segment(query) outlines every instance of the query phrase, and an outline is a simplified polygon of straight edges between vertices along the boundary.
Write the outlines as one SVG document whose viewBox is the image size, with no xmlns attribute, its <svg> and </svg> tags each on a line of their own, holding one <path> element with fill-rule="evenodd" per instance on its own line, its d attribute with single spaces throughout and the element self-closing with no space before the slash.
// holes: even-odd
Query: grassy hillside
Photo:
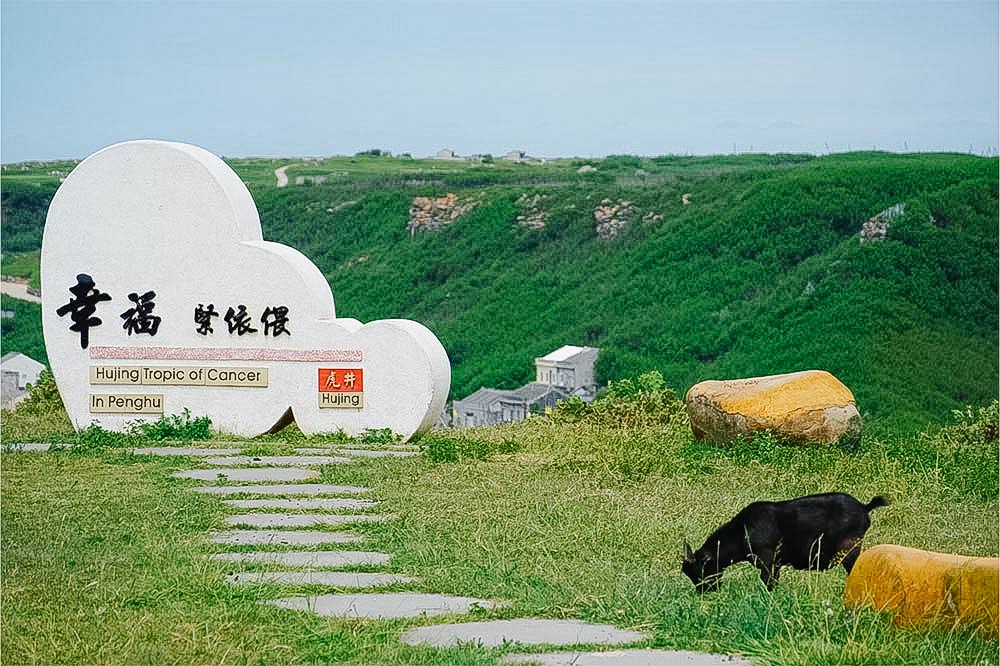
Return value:
<svg viewBox="0 0 1000 666">
<path fill-rule="evenodd" d="M 862 413 L 893 427 L 917 427 L 967 403 L 984 404 L 997 396 L 998 297 L 997 160 L 950 154 L 910 155 L 854 153 L 815 158 L 797 155 L 752 155 L 704 158 L 616 156 L 600 160 L 558 160 L 542 164 L 452 162 L 364 156 L 313 161 L 231 160 L 257 201 L 266 238 L 294 246 L 312 259 L 331 282 L 339 315 L 360 318 L 408 317 L 425 323 L 440 337 L 453 363 L 453 398 L 463 397 L 481 386 L 514 387 L 534 377 L 532 359 L 566 343 L 600 346 L 598 370 L 602 382 L 655 369 L 681 392 L 700 379 L 758 375 L 820 367 L 836 374 L 855 392 Z M 8 168 L 4 180 L 4 251 L 30 252 L 40 233 L 39 205 L 50 185 Z M 412 234 L 406 225 L 414 197 L 449 194 L 475 205 L 450 225 Z M 596 231 L 595 210 L 605 201 L 631 213 L 617 236 L 603 241 Z M 891 221 L 884 241 L 858 242 L 863 222 L 900 202 L 906 211 Z M 291 186 L 276 189 L 273 169 L 285 165 Z M 518 225 L 518 216 L 544 219 L 544 229 Z M 295 185 L 296 177 L 322 177 L 322 184 Z"/>
</svg>

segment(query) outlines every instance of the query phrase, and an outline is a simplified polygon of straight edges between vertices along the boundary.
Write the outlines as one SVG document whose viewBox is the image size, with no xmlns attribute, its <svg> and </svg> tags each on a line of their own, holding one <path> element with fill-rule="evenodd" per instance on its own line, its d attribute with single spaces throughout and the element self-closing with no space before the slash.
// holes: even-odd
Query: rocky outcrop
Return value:
<svg viewBox="0 0 1000 666">
<path fill-rule="evenodd" d="M 637 210 L 630 201 L 620 200 L 616 202 L 608 198 L 604 198 L 593 212 L 596 225 L 596 231 L 599 238 L 603 240 L 607 240 L 615 237 L 624 229 L 636 214 Z"/>
<path fill-rule="evenodd" d="M 449 193 L 442 197 L 415 197 L 410 208 L 407 227 L 412 236 L 418 231 L 424 231 L 436 229 L 451 223 L 476 206 L 479 201 L 467 201 L 461 202 L 456 194 Z"/>
<path fill-rule="evenodd" d="M 891 221 L 905 213 L 905 203 L 898 203 L 882 211 L 863 223 L 860 233 L 860 242 L 881 241 L 885 239 Z"/>
<path fill-rule="evenodd" d="M 860 438 L 861 420 L 852 392 L 828 371 L 810 370 L 786 374 L 743 379 L 703 381 L 693 386 L 686 395 L 685 402 L 695 438 L 700 441 L 722 444 L 763 431 L 771 431 L 783 441 L 798 444 L 853 444 Z"/>
<path fill-rule="evenodd" d="M 534 229 L 543 229 L 549 217 L 549 213 L 541 208 L 541 204 L 547 198 L 543 195 L 536 194 L 530 197 L 523 193 L 515 202 L 521 210 L 521 214 L 518 215 L 516 219 L 519 225 Z"/>
</svg>

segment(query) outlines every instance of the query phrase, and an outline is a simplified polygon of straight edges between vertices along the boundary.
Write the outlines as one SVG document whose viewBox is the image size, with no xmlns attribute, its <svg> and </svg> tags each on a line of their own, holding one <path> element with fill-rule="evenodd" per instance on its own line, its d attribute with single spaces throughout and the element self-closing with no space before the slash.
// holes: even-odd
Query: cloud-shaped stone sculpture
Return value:
<svg viewBox="0 0 1000 666">
<path fill-rule="evenodd" d="M 107 429 L 122 430 L 131 422 L 189 410 L 193 416 L 208 416 L 219 430 L 253 436 L 275 427 L 290 408 L 301 430 L 308 434 L 342 430 L 351 435 L 384 427 L 409 438 L 433 426 L 447 399 L 451 368 L 444 349 L 432 332 L 417 322 L 399 319 L 362 322 L 337 317 L 329 283 L 310 260 L 291 247 L 263 240 L 258 212 L 245 184 L 220 158 L 196 146 L 164 141 L 132 141 L 111 146 L 85 159 L 58 189 L 48 212 L 42 248 L 43 327 L 49 360 L 71 421 L 79 429 L 95 422 Z"/>
</svg>

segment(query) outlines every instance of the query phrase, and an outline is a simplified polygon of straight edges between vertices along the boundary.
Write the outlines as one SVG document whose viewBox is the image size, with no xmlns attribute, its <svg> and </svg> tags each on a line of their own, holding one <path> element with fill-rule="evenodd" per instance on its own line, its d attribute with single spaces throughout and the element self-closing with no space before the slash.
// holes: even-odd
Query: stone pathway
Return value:
<svg viewBox="0 0 1000 666">
<path fill-rule="evenodd" d="M 208 494 L 239 495 L 251 494 L 256 495 L 281 496 L 349 495 L 364 494 L 369 493 L 369 489 L 357 486 L 322 484 L 280 484 L 278 485 L 251 485 L 229 486 L 205 486 L 192 488 L 194 491 Z"/>
<path fill-rule="evenodd" d="M 362 573 L 331 571 L 270 571 L 266 572 L 249 572 L 227 575 L 227 582 L 235 584 L 241 584 L 264 583 L 286 585 L 317 585 L 329 587 L 354 588 L 370 588 L 391 585 L 401 583 L 414 583 L 416 579 L 403 575 L 384 573 Z"/>
<path fill-rule="evenodd" d="M 268 603 L 287 609 L 310 611 L 322 616 L 393 619 L 469 612 L 475 607 L 487 609 L 496 607 L 501 604 L 488 600 L 457 596 L 403 592 L 404 593 L 332 594 L 304 597 L 292 597 L 274 600 Z"/>
<path fill-rule="evenodd" d="M 401 638 L 402 642 L 412 645 L 428 645 L 436 647 L 451 647 L 461 643 L 473 643 L 488 647 L 500 646 L 506 643 L 561 645 L 596 644 L 612 645 L 633 643 L 649 639 L 649 634 L 618 629 L 609 625 L 594 624 L 573 620 L 537 619 L 515 619 L 436 625 L 415 628 L 408 631 Z"/>
<path fill-rule="evenodd" d="M 365 540 L 362 536 L 339 532 L 326 532 L 311 530 L 307 531 L 285 530 L 237 530 L 213 531 L 210 535 L 210 539 L 213 543 L 235 545 L 316 545 L 332 543 L 359 543 Z"/>
<path fill-rule="evenodd" d="M 233 456 L 229 457 L 206 458 L 207 464 L 224 466 L 229 465 L 274 466 L 288 466 L 295 467 L 347 463 L 352 462 L 349 458 L 329 456 Z"/>
<path fill-rule="evenodd" d="M 288 481 L 301 480 L 318 477 L 319 473 L 314 470 L 302 469 L 268 468 L 230 468 L 200 469 L 176 472 L 172 475 L 177 478 L 186 478 L 210 481 Z"/>
<path fill-rule="evenodd" d="M 386 564 L 391 559 L 391 555 L 379 552 L 334 550 L 330 551 L 262 551 L 242 553 L 220 553 L 212 555 L 210 559 L 223 561 L 249 563 L 278 564 L 289 567 L 339 568 L 347 566 L 368 565 L 379 565 Z"/>
<path fill-rule="evenodd" d="M 140 454 L 193 456 L 210 467 L 174 472 L 173 477 L 214 483 L 193 487 L 192 491 L 237 499 L 223 499 L 224 504 L 244 513 L 235 513 L 224 520 L 229 529 L 211 531 L 210 542 L 224 546 L 256 547 L 250 552 L 218 552 L 208 557 L 240 568 L 227 574 L 225 581 L 234 585 L 309 586 L 329 590 L 321 594 L 297 594 L 263 602 L 285 609 L 346 618 L 428 618 L 440 615 L 459 615 L 506 606 L 506 601 L 412 591 L 378 591 L 389 586 L 419 584 L 418 580 L 400 573 L 343 571 L 353 566 L 380 567 L 389 564 L 392 554 L 364 550 L 314 549 L 364 542 L 363 536 L 323 528 L 391 520 L 395 516 L 370 512 L 345 514 L 377 508 L 378 501 L 367 497 L 371 490 L 358 486 L 311 483 L 281 483 L 288 481 L 305 481 L 319 476 L 316 465 L 347 464 L 364 457 L 399 458 L 420 454 L 415 447 L 404 445 L 387 448 L 301 447 L 294 456 L 245 456 L 239 450 L 184 447 L 154 447 L 134 450 Z M 533 646 L 623 646 L 651 640 L 648 633 L 574 620 L 526 618 L 414 626 L 400 637 L 404 644 L 445 648 L 465 643 L 489 647 L 508 645 Z M 566 651 L 531 654 L 507 654 L 500 663 L 551 666 L 747 666 L 749 662 L 734 656 L 646 649 L 595 652 Z"/>
<path fill-rule="evenodd" d="M 682 651 L 635 649 L 600 652 L 561 652 L 542 654 L 509 654 L 500 660 L 500 664 L 517 664 L 541 666 L 750 666 L 750 662 L 733 655 L 722 655 Z"/>
<path fill-rule="evenodd" d="M 262 508 L 273 509 L 305 510 L 328 509 L 353 509 L 362 510 L 376 506 L 378 502 L 374 500 L 364 499 L 337 498 L 315 499 L 299 499 L 286 498 L 282 499 L 260 499 L 224 500 L 223 503 L 230 506 L 247 509 L 258 509 Z"/>
<path fill-rule="evenodd" d="M 419 451 L 395 450 L 370 450 L 348 449 L 342 449 L 341 453 L 348 456 L 355 457 L 367 457 L 371 458 L 384 457 L 407 457 L 419 455 Z"/>
<path fill-rule="evenodd" d="M 142 455 L 175 456 L 219 456 L 236 455 L 240 453 L 241 449 L 231 448 L 216 448 L 190 447 L 162 446 L 164 447 L 144 447 L 132 449 L 132 453 Z"/>
<path fill-rule="evenodd" d="M 354 523 L 377 522 L 388 520 L 395 516 L 372 514 L 349 515 L 343 514 L 300 514 L 278 513 L 252 513 L 232 516 L 225 519 L 226 524 L 232 526 L 245 526 L 265 528 L 296 527 L 310 527 L 322 525 L 345 525 Z"/>
<path fill-rule="evenodd" d="M 1 447 L 4 452 L 46 452 L 51 449 L 52 445 L 48 443 L 19 443 L 15 444 L 5 444 Z"/>
</svg>

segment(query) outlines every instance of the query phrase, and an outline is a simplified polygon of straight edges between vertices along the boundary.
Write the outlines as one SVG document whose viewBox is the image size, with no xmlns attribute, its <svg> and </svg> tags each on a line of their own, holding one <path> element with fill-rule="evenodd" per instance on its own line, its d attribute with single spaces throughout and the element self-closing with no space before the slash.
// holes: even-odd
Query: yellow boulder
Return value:
<svg viewBox="0 0 1000 666">
<path fill-rule="evenodd" d="M 852 443 L 860 437 L 861 419 L 852 392 L 831 373 L 819 369 L 792 373 L 743 379 L 702 381 L 692 387 L 684 398 L 695 438 L 715 443 L 727 443 L 741 435 L 748 436 L 757 431 L 772 431 L 787 441 L 802 443 Z"/>
<path fill-rule="evenodd" d="M 879 545 L 863 552 L 856 562 L 848 578 L 844 594 L 845 606 L 852 608 L 862 605 L 869 605 L 880 611 L 887 610 L 894 612 L 894 622 L 898 625 L 917 623 L 940 623 L 946 626 L 965 625 L 975 627 L 994 637 L 1000 633 L 998 621 L 1000 572 L 1000 559 L 946 554 L 893 545 Z"/>
</svg>

